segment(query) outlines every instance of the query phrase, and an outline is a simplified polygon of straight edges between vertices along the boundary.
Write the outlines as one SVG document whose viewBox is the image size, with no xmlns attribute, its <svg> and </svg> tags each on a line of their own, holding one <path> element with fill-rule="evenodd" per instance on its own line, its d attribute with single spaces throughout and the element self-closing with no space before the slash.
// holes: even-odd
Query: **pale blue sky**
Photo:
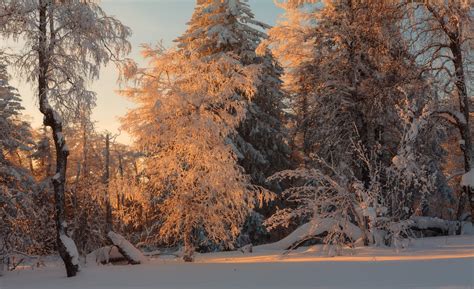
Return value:
<svg viewBox="0 0 474 289">
<path fill-rule="evenodd" d="M 116 17 L 133 29 L 133 35 L 131 39 L 133 50 L 130 56 L 134 59 L 140 61 L 140 44 L 147 43 L 155 43 L 162 40 L 166 46 L 171 46 L 174 39 L 185 31 L 187 22 L 190 18 L 193 12 L 195 0 L 104 0 L 101 4 L 107 13 Z M 98 93 L 97 106 L 94 111 L 93 118 L 99 130 L 107 130 L 117 134 L 120 126 L 119 117 L 123 115 L 134 105 L 115 93 L 118 88 L 117 73 L 112 65 L 102 70 L 100 79 L 92 84 L 91 88 Z M 274 25 L 281 11 L 274 5 L 273 0 L 250 0 L 249 2 L 258 20 Z M 27 116 L 31 116 L 34 127 L 40 126 L 42 119 L 31 91 L 27 85 L 16 80 L 12 82 L 18 87 L 23 98 Z M 130 142 L 128 135 L 122 132 L 119 141 L 126 143 Z"/>
</svg>

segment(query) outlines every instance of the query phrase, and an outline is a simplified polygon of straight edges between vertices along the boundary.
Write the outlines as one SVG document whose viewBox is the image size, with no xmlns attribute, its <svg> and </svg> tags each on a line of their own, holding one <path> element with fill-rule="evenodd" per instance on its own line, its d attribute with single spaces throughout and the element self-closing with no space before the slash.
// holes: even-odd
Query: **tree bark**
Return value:
<svg viewBox="0 0 474 289">
<path fill-rule="evenodd" d="M 461 35 L 459 29 L 457 32 L 450 36 L 450 49 L 454 58 L 453 62 L 455 71 L 455 78 L 456 76 L 455 84 L 459 99 L 459 105 L 461 114 L 464 116 L 464 122 L 458 120 L 458 126 L 463 142 L 461 145 L 461 149 L 464 155 L 464 167 L 466 173 L 473 169 L 473 165 L 472 161 L 474 156 L 472 139 L 470 130 L 469 107 L 469 98 L 467 92 L 466 81 L 466 77 L 463 65 L 464 65 L 462 50 Z M 463 202 L 468 198 L 471 212 L 471 219 L 474 223 L 474 189 L 468 186 L 462 187 L 464 196 L 461 198 L 458 213 L 458 217 L 461 217 L 462 213 Z"/>
<path fill-rule="evenodd" d="M 69 152 L 62 132 L 62 122 L 57 113 L 50 105 L 48 101 L 48 81 L 49 55 L 47 45 L 47 12 L 51 2 L 44 0 L 40 0 L 39 15 L 40 22 L 39 25 L 39 43 L 38 52 L 39 66 L 38 89 L 40 110 L 44 117 L 44 125 L 51 127 L 56 151 L 56 173 L 52 180 L 53 187 L 54 191 L 55 201 L 56 240 L 59 253 L 65 265 L 68 277 L 72 277 L 76 275 L 78 270 L 78 265 L 72 262 L 72 257 L 61 240 L 60 235 L 67 235 L 65 217 L 65 189 L 67 160 Z"/>
</svg>

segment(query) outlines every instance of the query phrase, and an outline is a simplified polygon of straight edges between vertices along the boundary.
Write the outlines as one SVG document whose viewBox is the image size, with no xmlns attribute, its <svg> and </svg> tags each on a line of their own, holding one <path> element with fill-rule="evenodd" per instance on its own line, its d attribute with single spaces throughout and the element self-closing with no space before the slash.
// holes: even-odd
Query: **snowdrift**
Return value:
<svg viewBox="0 0 474 289">
<path fill-rule="evenodd" d="M 336 226 L 341 225 L 343 231 L 348 237 L 354 241 L 358 240 L 362 237 L 362 233 L 360 229 L 355 225 L 351 223 L 346 222 L 342 222 L 332 219 L 327 218 L 316 221 L 312 221 L 303 225 L 299 227 L 289 235 L 281 240 L 277 242 L 263 245 L 255 247 L 255 249 L 264 250 L 286 250 L 292 247 L 296 243 L 309 237 L 321 235 L 324 233 L 329 231 Z"/>
</svg>

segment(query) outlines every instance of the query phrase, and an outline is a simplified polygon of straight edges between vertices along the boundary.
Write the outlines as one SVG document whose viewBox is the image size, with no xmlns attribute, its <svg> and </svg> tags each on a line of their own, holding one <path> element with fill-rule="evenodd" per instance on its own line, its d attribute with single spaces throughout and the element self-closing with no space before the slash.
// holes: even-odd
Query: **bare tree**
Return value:
<svg viewBox="0 0 474 289">
<path fill-rule="evenodd" d="M 107 15 L 95 1 L 69 0 L 65 1 L 49 0 L 26 1 L 16 0 L 0 0 L 0 8 L 5 11 L 0 11 L 1 33 L 7 37 L 24 40 L 24 49 L 16 55 L 16 63 L 20 72 L 24 74 L 28 82 L 36 84 L 40 111 L 44 116 L 44 124 L 52 129 L 56 152 L 56 173 L 52 179 L 55 196 L 55 202 L 58 250 L 66 266 L 68 277 L 75 276 L 78 269 L 77 258 L 74 254 L 77 250 L 74 243 L 67 235 L 67 224 L 65 218 L 65 193 L 67 161 L 69 152 L 63 133 L 63 121 L 61 117 L 73 116 L 77 108 L 83 106 L 93 106 L 95 102 L 95 93 L 87 90 L 85 86 L 86 80 L 98 79 L 100 67 L 111 60 L 116 61 L 130 51 L 130 45 L 127 39 L 132 32 L 118 20 Z"/>
</svg>

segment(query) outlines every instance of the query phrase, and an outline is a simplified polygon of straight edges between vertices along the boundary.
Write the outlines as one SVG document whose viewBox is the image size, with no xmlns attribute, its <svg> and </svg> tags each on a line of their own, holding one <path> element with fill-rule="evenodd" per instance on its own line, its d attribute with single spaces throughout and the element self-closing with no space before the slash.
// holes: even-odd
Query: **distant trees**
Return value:
<svg viewBox="0 0 474 289">
<path fill-rule="evenodd" d="M 76 251 L 74 243 L 68 236 L 65 214 L 65 189 L 67 162 L 69 152 L 63 133 L 63 122 L 60 111 L 64 116 L 75 112 L 76 108 L 82 105 L 90 106 L 94 104 L 95 94 L 85 88 L 86 80 L 98 78 L 100 66 L 127 53 L 131 47 L 127 40 L 131 31 L 119 21 L 105 14 L 99 5 L 93 2 L 75 1 L 53 1 L 49 0 L 27 1 L 5 0 L 0 2 L 2 8 L 0 32 L 5 36 L 25 40 L 24 49 L 17 55 L 16 64 L 28 81 L 38 83 L 37 90 L 40 110 L 44 117 L 44 124 L 51 128 L 56 151 L 56 173 L 52 179 L 55 194 L 56 210 L 57 243 L 60 254 L 65 264 L 68 277 L 74 276 L 78 270 L 77 257 L 70 255 Z"/>
</svg>

